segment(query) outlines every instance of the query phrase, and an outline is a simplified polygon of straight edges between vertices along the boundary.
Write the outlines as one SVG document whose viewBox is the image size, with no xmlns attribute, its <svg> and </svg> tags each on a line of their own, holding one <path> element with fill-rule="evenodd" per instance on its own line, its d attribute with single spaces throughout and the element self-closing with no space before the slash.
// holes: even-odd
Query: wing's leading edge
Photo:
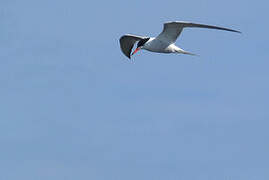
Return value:
<svg viewBox="0 0 269 180">
<path fill-rule="evenodd" d="M 239 31 L 222 27 L 215 26 L 202 24 L 193 23 L 187 22 L 176 21 L 174 22 L 168 22 L 164 24 L 163 31 L 156 37 L 161 40 L 171 42 L 169 43 L 174 43 L 178 37 L 181 33 L 183 29 L 184 28 L 188 27 L 205 28 L 212 29 L 223 30 L 233 32 L 242 33 Z"/>
</svg>

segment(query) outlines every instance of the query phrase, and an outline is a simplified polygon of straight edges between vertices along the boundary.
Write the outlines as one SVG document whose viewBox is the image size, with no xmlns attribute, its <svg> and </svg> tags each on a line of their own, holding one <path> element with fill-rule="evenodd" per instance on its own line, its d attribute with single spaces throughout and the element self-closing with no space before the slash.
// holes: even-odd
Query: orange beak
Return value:
<svg viewBox="0 0 269 180">
<path fill-rule="evenodd" d="M 135 51 L 130 55 L 133 55 L 138 52 L 141 48 L 139 47 L 135 49 Z"/>
</svg>

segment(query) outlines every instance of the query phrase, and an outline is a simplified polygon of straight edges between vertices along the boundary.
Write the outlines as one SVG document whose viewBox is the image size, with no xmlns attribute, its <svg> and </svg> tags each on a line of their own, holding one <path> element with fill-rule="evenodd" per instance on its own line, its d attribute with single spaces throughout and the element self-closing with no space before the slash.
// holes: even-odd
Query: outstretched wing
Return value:
<svg viewBox="0 0 269 180">
<path fill-rule="evenodd" d="M 129 58 L 130 58 L 132 49 L 135 43 L 140 40 L 146 38 L 146 37 L 139 36 L 127 34 L 121 37 L 119 41 L 120 41 L 120 46 L 123 53 Z"/>
<path fill-rule="evenodd" d="M 159 39 L 163 41 L 169 42 L 170 43 L 174 43 L 180 34 L 182 32 L 183 28 L 187 27 L 191 27 L 204 28 L 222 30 L 234 32 L 240 33 L 242 32 L 231 29 L 215 26 L 207 25 L 203 24 L 199 24 L 187 22 L 176 21 L 174 22 L 168 22 L 164 24 L 163 31 L 156 37 Z"/>
</svg>

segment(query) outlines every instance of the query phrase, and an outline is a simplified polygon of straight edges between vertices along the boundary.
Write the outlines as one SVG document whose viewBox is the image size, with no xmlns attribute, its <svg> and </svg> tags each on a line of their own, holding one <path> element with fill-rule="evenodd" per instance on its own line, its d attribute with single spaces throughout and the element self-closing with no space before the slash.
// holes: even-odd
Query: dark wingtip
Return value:
<svg viewBox="0 0 269 180">
<path fill-rule="evenodd" d="M 232 32 L 241 33 L 243 32 L 237 30 L 225 28 L 223 28 L 219 30 L 224 30 Z"/>
<path fill-rule="evenodd" d="M 127 57 L 130 59 L 131 59 L 131 52 Z"/>
<path fill-rule="evenodd" d="M 242 32 L 240 31 L 235 30 L 232 32 L 234 32 L 242 34 Z"/>
</svg>

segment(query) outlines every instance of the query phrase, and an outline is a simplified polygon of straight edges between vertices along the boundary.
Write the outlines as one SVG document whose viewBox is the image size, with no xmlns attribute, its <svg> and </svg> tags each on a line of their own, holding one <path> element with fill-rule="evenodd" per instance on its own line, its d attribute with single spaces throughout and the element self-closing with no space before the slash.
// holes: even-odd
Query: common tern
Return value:
<svg viewBox="0 0 269 180">
<path fill-rule="evenodd" d="M 178 21 L 173 21 L 175 22 L 170 22 L 164 23 L 163 30 L 157 37 L 150 37 L 133 35 L 129 34 L 123 35 L 120 39 L 120 46 L 123 53 L 129 58 L 140 50 L 143 49 L 153 52 L 164 53 L 181 53 L 183 54 L 196 55 L 194 54 L 186 51 L 180 48 L 174 44 L 184 28 L 191 27 L 205 28 L 221 30 L 229 31 L 234 32 L 240 33 L 242 32 L 236 30 L 215 26 L 188 22 Z M 136 42 L 138 42 L 137 44 L 137 48 L 131 53 L 133 47 Z"/>
</svg>

